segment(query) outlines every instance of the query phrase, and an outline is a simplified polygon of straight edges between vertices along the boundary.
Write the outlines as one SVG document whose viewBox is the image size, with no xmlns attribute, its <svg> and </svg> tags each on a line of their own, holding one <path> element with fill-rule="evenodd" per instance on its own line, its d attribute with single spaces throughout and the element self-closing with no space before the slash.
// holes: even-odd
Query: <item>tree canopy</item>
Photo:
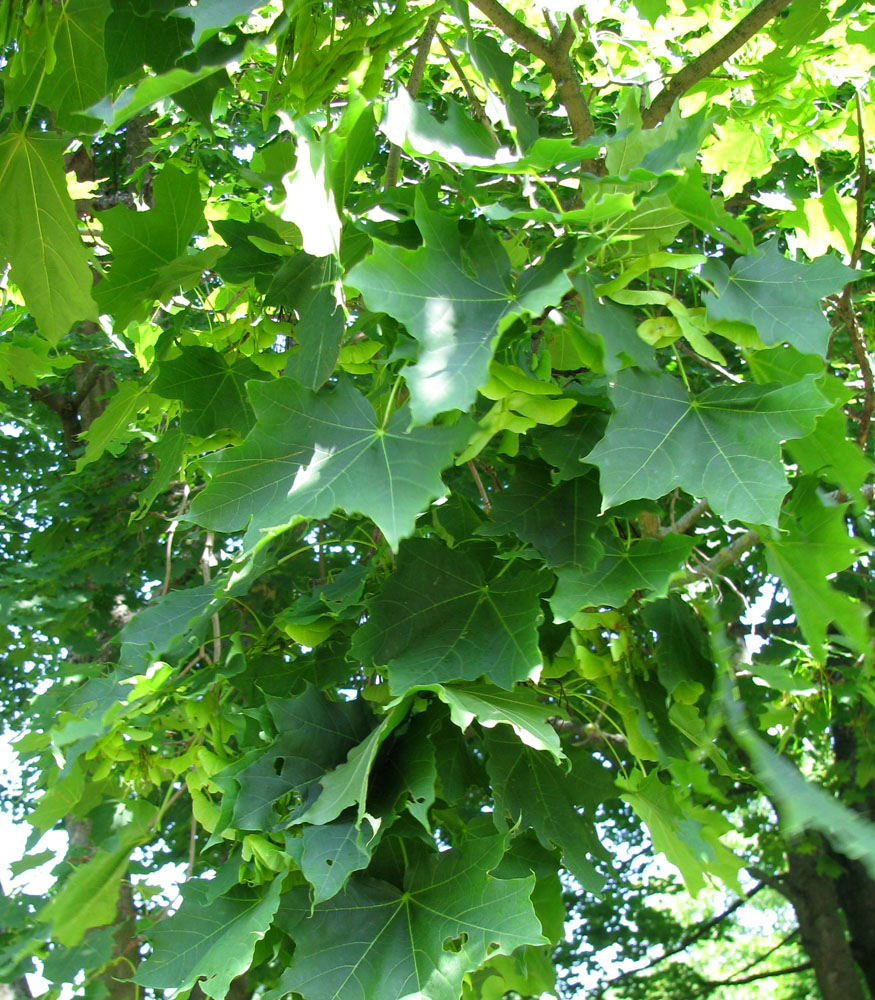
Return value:
<svg viewBox="0 0 875 1000">
<path fill-rule="evenodd" d="M 69 842 L 49 893 L 0 897 L 0 982 L 40 968 L 53 989 L 96 1000 L 172 996 L 324 1000 L 492 1000 L 581 995 L 576 978 L 603 946 L 650 967 L 601 982 L 608 996 L 709 996 L 726 985 L 683 957 L 694 942 L 722 932 L 722 915 L 693 929 L 653 905 L 637 859 L 661 854 L 693 895 L 718 886 L 728 914 L 762 890 L 788 901 L 795 926 L 768 954 L 751 956 L 730 987 L 786 972 L 787 995 L 875 998 L 875 701 L 872 637 L 873 198 L 870 178 L 875 12 L 861 0 L 596 0 L 588 5 L 486 1 L 4 0 L 0 4 L 0 333 L 2 714 L 24 766 L 25 790 L 4 800 L 34 828 L 19 874 L 46 862 L 41 835 L 60 828 Z M 162 895 L 173 864 L 182 902 Z"/>
</svg>

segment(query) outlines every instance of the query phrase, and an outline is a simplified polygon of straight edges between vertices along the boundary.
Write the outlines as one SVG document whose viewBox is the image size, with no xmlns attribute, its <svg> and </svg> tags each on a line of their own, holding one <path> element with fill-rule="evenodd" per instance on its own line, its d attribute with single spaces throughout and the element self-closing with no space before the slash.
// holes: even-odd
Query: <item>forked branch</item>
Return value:
<svg viewBox="0 0 875 1000">
<path fill-rule="evenodd" d="M 556 83 L 557 93 L 566 110 L 575 140 L 582 143 L 594 134 L 594 125 L 570 52 L 575 36 L 574 20 L 568 16 L 558 37 L 553 41 L 547 41 L 536 31 L 519 21 L 497 0 L 470 0 L 482 13 L 507 36 L 544 63 Z"/>
</svg>

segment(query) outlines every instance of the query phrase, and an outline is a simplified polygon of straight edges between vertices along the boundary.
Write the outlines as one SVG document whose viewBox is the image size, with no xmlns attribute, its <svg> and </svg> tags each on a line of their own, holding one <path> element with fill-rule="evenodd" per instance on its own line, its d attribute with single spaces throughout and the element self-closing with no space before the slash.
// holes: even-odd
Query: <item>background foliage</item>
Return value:
<svg viewBox="0 0 875 1000">
<path fill-rule="evenodd" d="M 98 999 L 163 995 L 444 1000 L 579 994 L 581 979 L 613 997 L 736 996 L 764 981 L 771 996 L 875 997 L 875 787 L 870 607 L 872 361 L 872 9 L 860 1 L 622 0 L 587 4 L 415 3 L 79 0 L 0 2 L 0 177 L 2 501 L 0 615 L 4 632 L 3 710 L 25 768 L 25 792 L 6 799 L 34 828 L 19 874 L 46 862 L 40 836 L 63 828 L 70 846 L 45 897 L 16 892 L 2 900 L 0 978 L 17 985 L 38 960 L 52 989 Z M 171 862 L 182 885 L 178 909 L 154 886 Z"/>
</svg>

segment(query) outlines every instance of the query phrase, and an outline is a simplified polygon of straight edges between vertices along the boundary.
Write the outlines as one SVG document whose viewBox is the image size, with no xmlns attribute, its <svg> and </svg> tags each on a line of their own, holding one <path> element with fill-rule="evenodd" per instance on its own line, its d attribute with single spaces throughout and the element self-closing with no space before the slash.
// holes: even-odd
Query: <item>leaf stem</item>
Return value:
<svg viewBox="0 0 875 1000">
<path fill-rule="evenodd" d="M 681 356 L 677 348 L 673 344 L 673 350 L 682 379 L 688 392 L 692 394 L 692 392 Z"/>
<path fill-rule="evenodd" d="M 387 424 L 390 418 L 395 397 L 402 378 L 400 371 L 396 376 L 385 407 L 380 427 L 381 430 L 385 430 Z"/>
</svg>

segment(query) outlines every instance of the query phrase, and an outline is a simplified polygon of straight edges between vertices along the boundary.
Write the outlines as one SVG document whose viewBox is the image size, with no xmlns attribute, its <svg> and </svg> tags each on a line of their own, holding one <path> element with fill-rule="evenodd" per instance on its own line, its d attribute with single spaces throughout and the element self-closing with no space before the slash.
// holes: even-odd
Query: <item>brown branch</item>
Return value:
<svg viewBox="0 0 875 1000">
<path fill-rule="evenodd" d="M 468 98 L 475 116 L 487 130 L 494 144 L 498 146 L 500 142 L 494 130 L 482 104 L 477 97 L 465 75 L 462 67 L 451 48 L 439 34 L 438 39 L 450 63 L 457 75 Z"/>
<path fill-rule="evenodd" d="M 607 981 L 602 988 L 606 988 L 651 969 L 668 959 L 684 951 L 714 928 L 724 921 L 758 893 L 767 885 L 761 880 L 746 893 L 727 907 L 720 913 L 697 926 L 695 930 L 684 936 L 679 943 L 645 965 L 636 969 L 626 971 Z"/>
<path fill-rule="evenodd" d="M 433 14 L 428 20 L 418 43 L 417 53 L 411 73 L 406 86 L 406 90 L 412 99 L 416 98 L 423 79 L 432 42 L 435 36 L 440 18 L 440 14 Z M 393 143 L 390 148 L 384 178 L 384 188 L 388 189 L 395 186 L 398 180 L 400 165 L 401 147 Z"/>
<path fill-rule="evenodd" d="M 106 370 L 104 366 L 92 364 L 87 376 L 75 396 L 75 405 L 78 410 L 83 401 L 88 397 L 100 378 Z"/>
<path fill-rule="evenodd" d="M 492 506 L 491 501 L 486 491 L 481 478 L 473 462 L 470 459 L 467 464 L 477 487 L 483 504 L 484 511 L 488 516 L 491 512 Z"/>
<path fill-rule="evenodd" d="M 861 259 L 862 251 L 862 246 L 867 230 L 865 219 L 865 196 L 868 185 L 868 169 L 866 159 L 865 137 L 864 132 L 862 99 L 858 88 L 856 92 L 858 150 L 858 182 L 856 196 L 855 242 L 851 253 L 850 266 L 855 268 Z"/>
<path fill-rule="evenodd" d="M 708 511 L 708 502 L 706 498 L 699 501 L 684 514 L 669 526 L 664 526 L 659 529 L 658 533 L 660 537 L 664 537 L 670 534 L 684 534 Z"/>
<path fill-rule="evenodd" d="M 712 557 L 701 564 L 698 569 L 690 571 L 673 583 L 671 588 L 676 588 L 701 579 L 714 577 L 739 559 L 743 554 L 754 546 L 760 539 L 758 534 L 752 530 L 748 530 L 734 539 L 731 543 L 720 550 Z"/>
<path fill-rule="evenodd" d="M 811 969 L 813 964 L 810 960 L 793 966 L 785 967 L 781 969 L 761 972 L 738 978 L 724 981 L 709 981 L 708 985 L 709 990 L 715 988 L 726 986 L 733 986 L 745 984 L 764 979 L 769 978 L 793 974 Z"/>
<path fill-rule="evenodd" d="M 540 34 L 518 20 L 497 0 L 470 0 L 474 5 L 496 26 L 506 35 L 542 62 L 547 68 L 554 80 L 559 97 L 566 110 L 575 140 L 580 144 L 594 135 L 594 125 L 570 52 L 575 36 L 575 26 L 572 18 L 568 16 L 556 41 L 547 41 Z"/>
<path fill-rule="evenodd" d="M 774 953 L 782 948 L 795 938 L 800 933 L 800 928 L 797 926 L 774 945 L 739 969 L 732 973 L 725 982 L 728 985 L 741 981 L 739 977 L 761 964 Z"/>
<path fill-rule="evenodd" d="M 788 6 L 791 0 L 763 0 L 758 6 L 708 49 L 673 76 L 644 112 L 642 118 L 643 128 L 650 129 L 660 122 L 669 112 L 677 100 L 693 86 L 715 70 L 737 51 L 767 23 Z"/>
<path fill-rule="evenodd" d="M 848 285 L 840 297 L 838 310 L 844 322 L 863 380 L 863 404 L 858 423 L 857 442 L 861 449 L 865 449 L 875 408 L 875 378 L 873 374 L 872 363 L 857 324 Z"/>
<path fill-rule="evenodd" d="M 553 56 L 552 46 L 537 32 L 527 26 L 516 18 L 496 0 L 472 0 L 475 6 L 495 25 L 506 35 L 537 58 L 547 65 Z"/>
<path fill-rule="evenodd" d="M 559 735 L 566 734 L 577 738 L 583 744 L 613 744 L 626 747 L 627 743 L 626 737 L 621 733 L 606 732 L 594 724 L 590 723 L 583 723 L 572 720 L 555 717 L 547 720 L 552 727 Z"/>
<path fill-rule="evenodd" d="M 857 444 L 865 450 L 875 407 L 875 375 L 870 357 L 856 319 L 853 306 L 850 282 L 845 287 L 838 301 L 837 311 L 845 326 L 861 373 L 864 391 L 863 405 L 858 424 Z M 856 267 L 862 255 L 862 245 L 866 234 L 865 207 L 865 197 L 868 184 L 862 102 L 859 91 L 857 92 L 858 174 L 856 197 L 855 243 L 851 255 L 851 266 Z"/>
</svg>

